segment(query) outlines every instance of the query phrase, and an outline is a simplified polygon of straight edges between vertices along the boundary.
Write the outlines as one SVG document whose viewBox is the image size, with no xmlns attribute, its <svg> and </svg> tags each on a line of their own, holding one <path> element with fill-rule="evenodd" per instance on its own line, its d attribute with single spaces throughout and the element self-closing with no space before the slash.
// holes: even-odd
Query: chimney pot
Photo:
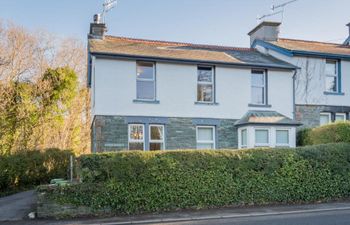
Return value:
<svg viewBox="0 0 350 225">
<path fill-rule="evenodd" d="M 349 34 L 348 38 L 344 41 L 343 45 L 350 45 L 350 23 L 347 23 L 349 24 L 345 25 L 349 27 Z"/>
<path fill-rule="evenodd" d="M 102 22 L 100 14 L 95 14 L 93 18 L 93 23 L 90 23 L 90 32 L 88 36 L 88 38 L 93 39 L 103 39 L 106 31 L 107 31 L 106 25 Z"/>
</svg>

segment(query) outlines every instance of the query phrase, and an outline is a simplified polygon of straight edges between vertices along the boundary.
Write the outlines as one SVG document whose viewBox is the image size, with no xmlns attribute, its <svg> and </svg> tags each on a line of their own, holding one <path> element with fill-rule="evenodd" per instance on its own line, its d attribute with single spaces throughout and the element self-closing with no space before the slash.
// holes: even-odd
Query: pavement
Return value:
<svg viewBox="0 0 350 225">
<path fill-rule="evenodd" d="M 32 220 L 26 219 L 26 215 L 33 210 L 33 206 L 37 200 L 34 191 L 28 191 L 5 197 L 0 199 L 0 225 L 42 225 L 46 224 L 53 225 L 107 225 L 142 224 L 152 224 L 179 225 L 192 224 L 203 225 L 218 224 L 251 225 L 255 224 L 264 225 L 341 225 L 350 225 L 350 202 L 339 202 L 316 204 L 255 207 L 237 208 L 227 208 L 200 210 L 185 210 L 172 212 L 153 214 L 146 214 L 134 216 L 124 216 L 100 219 L 96 218 L 90 218 L 70 220 L 39 220 L 41 219 Z"/>
<path fill-rule="evenodd" d="M 23 220 L 28 214 L 29 213 L 35 210 L 36 198 L 36 194 L 34 190 L 30 190 L 32 191 L 27 191 L 0 198 L 0 221 L 10 221 Z"/>
</svg>

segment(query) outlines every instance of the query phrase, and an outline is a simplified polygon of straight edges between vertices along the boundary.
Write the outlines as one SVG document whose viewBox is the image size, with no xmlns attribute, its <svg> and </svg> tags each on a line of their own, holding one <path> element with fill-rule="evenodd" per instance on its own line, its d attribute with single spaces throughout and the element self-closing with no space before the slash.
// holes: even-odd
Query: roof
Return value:
<svg viewBox="0 0 350 225">
<path fill-rule="evenodd" d="M 317 54 L 317 53 L 321 54 L 342 55 L 348 57 L 350 57 L 350 47 L 349 45 L 345 45 L 334 43 L 322 42 L 312 41 L 302 40 L 292 39 L 280 38 L 276 41 L 268 41 L 268 43 L 272 44 L 279 47 L 295 53 L 312 53 Z"/>
<path fill-rule="evenodd" d="M 89 39 L 89 50 L 91 54 L 98 55 L 108 55 L 134 57 L 145 57 L 157 59 L 163 59 L 185 61 L 195 62 L 239 65 L 252 66 L 258 66 L 272 68 L 295 69 L 296 67 L 290 64 L 277 59 L 271 56 L 267 56 L 259 52 L 252 48 L 242 48 L 225 46 L 209 45 L 163 41 L 128 38 L 124 37 L 105 36 L 103 40 L 99 39 Z"/>
<path fill-rule="evenodd" d="M 275 111 L 266 111 L 254 110 L 250 110 L 239 120 L 235 123 L 236 126 L 251 125 L 249 124 L 260 125 L 282 125 L 297 126 L 302 125 L 296 121 L 285 116 Z"/>
</svg>

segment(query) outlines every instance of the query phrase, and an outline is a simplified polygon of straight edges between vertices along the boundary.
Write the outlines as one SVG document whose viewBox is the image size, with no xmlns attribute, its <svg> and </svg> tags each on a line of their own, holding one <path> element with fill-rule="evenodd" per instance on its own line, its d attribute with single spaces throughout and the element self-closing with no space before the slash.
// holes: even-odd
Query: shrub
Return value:
<svg viewBox="0 0 350 225">
<path fill-rule="evenodd" d="M 311 129 L 305 129 L 298 132 L 297 139 L 297 143 L 299 146 L 312 145 L 324 144 L 329 143 L 333 143 L 346 142 L 350 143 L 350 122 L 336 122 L 338 123 L 334 123 L 318 127 Z"/>
<path fill-rule="evenodd" d="M 84 183 L 53 190 L 49 197 L 59 203 L 89 206 L 96 209 L 110 208 L 116 213 L 136 213 L 172 210 L 182 208 L 202 208 L 237 205 L 308 202 L 350 197 L 350 144 L 340 143 L 291 149 L 259 149 L 239 151 L 215 150 L 200 150 L 108 153 L 80 156 L 80 162 Z"/>
<path fill-rule="evenodd" d="M 72 153 L 71 151 L 54 149 L 48 149 L 44 151 L 28 151 L 16 153 L 16 154 L 0 156 L 0 193 L 11 191 L 13 192 L 22 189 L 49 182 L 53 178 L 59 177 L 63 178 L 67 178 L 67 171 L 69 164 L 69 157 Z"/>
</svg>

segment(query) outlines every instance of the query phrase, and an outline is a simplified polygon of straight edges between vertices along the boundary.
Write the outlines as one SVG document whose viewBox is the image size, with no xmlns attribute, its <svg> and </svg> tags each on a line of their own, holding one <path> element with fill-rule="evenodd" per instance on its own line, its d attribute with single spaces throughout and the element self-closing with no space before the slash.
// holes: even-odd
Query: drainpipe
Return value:
<svg viewBox="0 0 350 225">
<path fill-rule="evenodd" d="M 296 98 L 295 94 L 296 92 L 295 88 L 296 84 L 295 86 L 296 79 L 297 69 L 294 70 L 293 79 L 293 119 L 296 120 L 296 102 L 295 104 L 296 100 L 295 100 Z"/>
</svg>

